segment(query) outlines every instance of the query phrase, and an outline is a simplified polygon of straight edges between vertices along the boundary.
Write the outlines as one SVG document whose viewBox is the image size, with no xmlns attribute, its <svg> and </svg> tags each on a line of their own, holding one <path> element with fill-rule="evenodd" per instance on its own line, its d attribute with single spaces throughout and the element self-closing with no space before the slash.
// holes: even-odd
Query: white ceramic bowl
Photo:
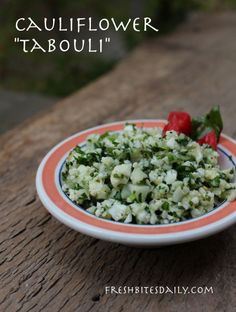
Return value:
<svg viewBox="0 0 236 312">
<path fill-rule="evenodd" d="M 60 172 L 64 162 L 69 152 L 78 144 L 83 144 L 90 133 L 103 133 L 107 131 L 117 131 L 122 130 L 127 121 L 123 121 L 104 125 L 89 129 L 74 135 L 55 146 L 45 157 L 38 168 L 36 180 L 36 185 L 38 194 L 42 202 L 51 214 L 63 223 L 76 230 L 84 234 L 100 239 L 128 245 L 143 247 L 154 247 L 164 245 L 175 244 L 203 238 L 218 232 L 228 227 L 236 222 L 236 201 L 230 202 L 226 201 L 212 211 L 200 217 L 185 221 L 167 225 L 142 225 L 126 224 L 119 222 L 111 221 L 99 218 L 89 213 L 71 201 L 64 193 L 61 188 L 60 179 Z M 218 150 L 220 154 L 220 164 L 223 169 L 232 166 L 236 167 L 236 141 L 223 134 L 218 145 Z M 130 122 L 135 123 L 138 127 L 142 126 L 146 128 L 155 127 L 163 127 L 167 121 L 161 120 L 131 120 Z"/>
</svg>

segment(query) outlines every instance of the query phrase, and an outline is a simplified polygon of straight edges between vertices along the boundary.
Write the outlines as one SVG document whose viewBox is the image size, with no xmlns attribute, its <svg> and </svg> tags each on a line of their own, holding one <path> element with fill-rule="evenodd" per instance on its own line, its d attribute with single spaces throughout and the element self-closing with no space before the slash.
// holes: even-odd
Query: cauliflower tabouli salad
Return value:
<svg viewBox="0 0 236 312">
<path fill-rule="evenodd" d="M 67 158 L 62 170 L 62 188 L 71 200 L 96 216 L 110 220 L 136 224 L 166 224 L 183 221 L 200 216 L 212 210 L 226 199 L 233 200 L 236 196 L 236 184 L 232 183 L 234 176 L 234 167 L 222 171 L 218 164 L 219 155 L 209 139 L 205 142 L 201 142 L 206 134 L 196 141 L 191 138 L 193 122 L 191 118 L 191 129 L 186 129 L 186 122 L 171 128 L 171 118 L 169 114 L 168 125 L 162 130 L 158 128 L 138 128 L 132 124 L 127 124 L 121 132 L 107 132 L 101 135 L 97 134 L 90 135 L 83 146 L 77 146 L 72 150 Z M 179 118 L 187 113 L 175 112 Z"/>
</svg>

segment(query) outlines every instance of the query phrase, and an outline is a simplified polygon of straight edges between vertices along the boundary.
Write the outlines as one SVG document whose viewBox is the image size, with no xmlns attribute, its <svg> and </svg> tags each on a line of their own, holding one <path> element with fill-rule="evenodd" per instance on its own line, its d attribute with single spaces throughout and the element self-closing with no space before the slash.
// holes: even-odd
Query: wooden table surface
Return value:
<svg viewBox="0 0 236 312">
<path fill-rule="evenodd" d="M 174 33 L 157 39 L 153 39 L 139 47 L 110 73 L 57 104 L 47 112 L 33 118 L 2 136 L 0 140 L 0 167 L 1 243 L 0 247 L 1 277 L 0 311 L 12 312 L 25 311 L 141 311 L 236 311 L 236 261 L 236 227 L 233 226 L 225 231 L 212 237 L 191 243 L 157 249 L 136 249 L 106 242 L 84 236 L 68 228 L 52 217 L 43 207 L 36 194 L 34 179 L 37 167 L 45 153 L 56 143 L 79 130 L 111 121 L 135 118 L 164 118 L 171 109 L 184 109 L 195 115 L 203 113 L 216 103 L 221 105 L 225 126 L 225 132 L 236 138 L 236 42 L 235 38 L 236 22 L 236 14 L 230 13 L 209 16 L 201 15 L 192 17 Z M 149 286 L 153 285 L 174 286 L 212 286 L 215 294 L 195 295 L 104 295 L 104 289 L 106 285 L 115 286 Z"/>
</svg>

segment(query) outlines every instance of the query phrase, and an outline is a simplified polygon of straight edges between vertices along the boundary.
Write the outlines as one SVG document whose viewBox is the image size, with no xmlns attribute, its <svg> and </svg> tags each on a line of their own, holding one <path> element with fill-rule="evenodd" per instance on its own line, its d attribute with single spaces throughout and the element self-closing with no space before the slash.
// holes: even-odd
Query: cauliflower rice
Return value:
<svg viewBox="0 0 236 312">
<path fill-rule="evenodd" d="M 232 201 L 236 196 L 236 184 L 232 182 L 234 175 L 234 167 L 222 171 L 218 164 L 219 154 L 206 144 L 202 146 L 183 134 L 178 134 L 174 131 L 167 132 L 166 136 L 162 138 L 162 130 L 158 128 L 143 129 L 130 124 L 120 132 L 108 132 L 101 135 L 95 134 L 89 136 L 86 143 L 83 147 L 77 146 L 72 150 L 67 158 L 62 171 L 62 189 L 72 201 L 98 217 L 127 223 L 142 224 L 167 224 L 186 220 L 200 216 L 212 210 L 220 203 L 227 199 Z"/>
</svg>

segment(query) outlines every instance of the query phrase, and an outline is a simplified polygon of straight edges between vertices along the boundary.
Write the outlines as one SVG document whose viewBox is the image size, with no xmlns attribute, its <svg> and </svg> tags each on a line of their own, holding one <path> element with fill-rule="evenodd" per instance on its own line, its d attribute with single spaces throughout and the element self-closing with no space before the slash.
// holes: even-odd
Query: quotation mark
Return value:
<svg viewBox="0 0 236 312">
<path fill-rule="evenodd" d="M 14 40 L 14 42 L 18 43 L 19 41 L 20 43 L 20 39 L 17 37 L 15 37 Z"/>
<path fill-rule="evenodd" d="M 109 43 L 110 41 L 110 37 L 106 37 L 105 40 L 106 43 Z"/>
</svg>

